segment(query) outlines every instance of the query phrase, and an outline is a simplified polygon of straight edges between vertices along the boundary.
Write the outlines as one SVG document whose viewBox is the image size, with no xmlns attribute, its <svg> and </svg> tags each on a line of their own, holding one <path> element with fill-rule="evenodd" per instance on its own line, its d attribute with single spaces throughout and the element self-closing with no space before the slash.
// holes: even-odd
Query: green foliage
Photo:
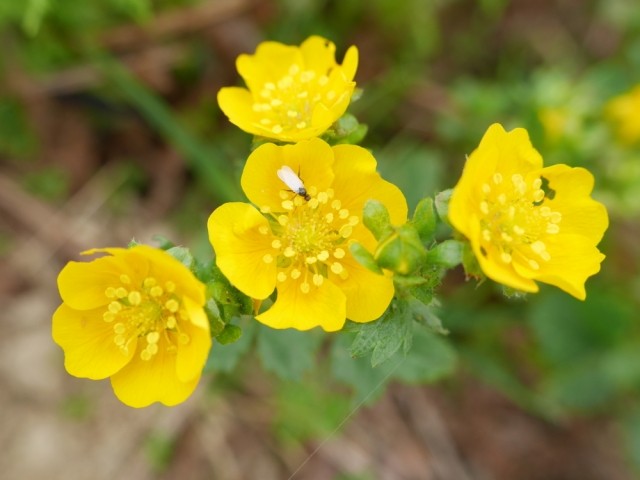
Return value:
<svg viewBox="0 0 640 480">
<path fill-rule="evenodd" d="M 277 330 L 262 326 L 258 329 L 257 342 L 257 352 L 265 369 L 276 374 L 282 379 L 291 380 L 300 380 L 303 374 L 314 368 L 316 352 L 323 337 L 315 332 L 301 332 L 293 329 Z"/>
<path fill-rule="evenodd" d="M 160 431 L 153 431 L 145 438 L 144 445 L 144 449 L 147 460 L 155 473 L 160 473 L 165 471 L 168 467 L 175 453 L 175 439 Z"/>
<path fill-rule="evenodd" d="M 284 382 L 279 386 L 275 400 L 275 410 L 276 414 L 273 420 L 275 433 L 284 443 L 300 443 L 317 438 L 325 437 L 337 429 L 348 414 L 349 402 L 343 395 L 335 393 L 325 387 L 327 385 L 315 382 Z"/>
</svg>

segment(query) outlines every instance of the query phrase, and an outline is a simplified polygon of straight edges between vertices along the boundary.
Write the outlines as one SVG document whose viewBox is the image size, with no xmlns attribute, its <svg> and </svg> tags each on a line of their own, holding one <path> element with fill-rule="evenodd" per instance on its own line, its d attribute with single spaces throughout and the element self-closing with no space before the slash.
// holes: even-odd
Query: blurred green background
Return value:
<svg viewBox="0 0 640 480">
<path fill-rule="evenodd" d="M 106 412 L 132 416 L 100 399 L 109 393 L 63 377 L 61 353 L 48 344 L 49 315 L 56 303 L 55 276 L 60 267 L 84 248 L 125 244 L 132 237 L 148 243 L 157 232 L 191 248 L 197 255 L 211 256 L 205 229 L 207 215 L 221 202 L 242 198 L 238 180 L 252 140 L 225 119 L 214 100 L 219 87 L 240 83 L 233 61 L 265 38 L 295 45 L 314 33 L 336 42 L 339 59 L 349 45 L 358 45 L 361 60 L 356 79 L 364 95 L 349 108 L 370 130 L 361 144 L 374 152 L 382 175 L 402 188 L 412 209 L 420 199 L 455 185 L 465 159 L 491 123 L 526 128 L 546 163 L 588 167 L 596 177 L 594 196 L 608 206 L 611 225 L 600 248 L 607 255 L 601 273 L 587 282 L 588 299 L 582 303 L 551 287 L 522 299 L 507 299 L 493 282 L 465 282 L 462 271 L 451 272 L 441 286 L 439 315 L 450 335 L 439 337 L 418 333 L 406 360 L 400 354 L 373 370 L 366 358 L 354 360 L 348 357 L 349 332 L 329 338 L 319 333 L 275 332 L 249 322 L 239 343 L 214 349 L 206 370 L 212 373 L 202 398 L 183 407 L 190 422 L 184 429 L 167 427 L 164 409 L 156 409 L 137 437 L 144 476 L 130 478 L 174 478 L 182 464 L 195 478 L 288 478 L 324 438 L 338 441 L 345 420 L 365 423 L 395 410 L 398 420 L 416 426 L 409 405 L 416 391 L 427 392 L 469 478 L 567 479 L 634 478 L 640 471 L 640 233 L 640 139 L 624 139 L 607 109 L 610 101 L 640 83 L 640 8 L 636 0 L 368 0 L 98 0 L 77 3 L 58 0 L 0 1 L 0 253 L 0 287 L 9 335 L 3 340 L 5 393 L 0 398 L 7 410 L 26 398 L 38 397 L 38 373 L 10 349 L 36 330 L 57 378 L 50 401 L 30 411 L 76 430 L 94 428 Z M 189 428 L 226 398 L 254 413 L 233 418 L 260 431 L 275 466 L 256 477 L 241 460 L 235 473 L 221 473 L 210 465 L 198 476 L 189 457 Z M 369 462 L 345 466 L 334 459 L 310 464 L 294 478 L 372 479 L 383 478 L 466 478 L 461 476 L 429 477 L 427 459 L 415 476 Z M 518 450 L 489 439 L 493 428 L 499 429 L 508 404 L 514 439 L 535 438 Z M 15 448 L 5 450 L 4 461 L 19 478 L 38 478 Z M 640 122 L 640 101 L 629 105 L 631 121 Z M 360 447 L 366 458 L 375 457 L 376 447 Z M 68 466 L 48 466 L 42 471 L 63 473 Z M 20 430 L 15 418 L 6 432 Z M 529 433 L 544 424 L 544 434 Z M 13 376 L 36 379 L 27 384 Z"/>
</svg>

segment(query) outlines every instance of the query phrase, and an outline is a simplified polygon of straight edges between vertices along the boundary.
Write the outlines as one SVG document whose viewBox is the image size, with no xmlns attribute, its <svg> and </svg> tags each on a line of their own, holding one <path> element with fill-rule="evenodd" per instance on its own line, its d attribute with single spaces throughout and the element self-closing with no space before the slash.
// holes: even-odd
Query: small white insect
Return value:
<svg viewBox="0 0 640 480">
<path fill-rule="evenodd" d="M 276 172 L 281 181 L 294 193 L 303 197 L 306 201 L 310 201 L 310 195 L 308 194 L 303 182 L 297 174 L 288 166 L 284 165 Z"/>
</svg>

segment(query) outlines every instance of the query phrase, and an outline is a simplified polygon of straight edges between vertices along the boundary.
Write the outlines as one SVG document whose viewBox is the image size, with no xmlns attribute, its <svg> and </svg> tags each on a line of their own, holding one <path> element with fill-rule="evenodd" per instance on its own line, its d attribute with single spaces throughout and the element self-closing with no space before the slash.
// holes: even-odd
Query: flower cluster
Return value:
<svg viewBox="0 0 640 480">
<path fill-rule="evenodd" d="M 328 332 L 340 331 L 348 320 L 362 324 L 360 350 L 373 350 L 376 363 L 410 345 L 414 319 L 439 331 L 429 311 L 435 290 L 446 270 L 463 263 L 470 273 L 482 275 L 463 252 L 472 251 L 483 274 L 497 282 L 523 292 L 538 292 L 538 281 L 554 285 L 582 300 L 587 279 L 599 271 L 604 255 L 596 248 L 609 223 L 605 207 L 590 197 L 595 179 L 586 169 L 559 165 L 545 167 L 523 128 L 507 132 L 498 123 L 490 127 L 470 157 L 446 207 L 428 197 L 419 202 L 410 221 L 404 193 L 378 175 L 376 158 L 366 149 L 350 144 L 331 145 L 319 137 L 339 121 L 351 101 L 358 58 L 356 47 L 349 48 L 341 65 L 335 61 L 335 45 L 314 35 L 297 47 L 267 41 L 258 46 L 255 55 L 240 55 L 236 65 L 248 88 L 228 87 L 220 90 L 217 100 L 230 121 L 249 133 L 281 143 L 262 143 L 247 158 L 240 183 L 249 202 L 223 203 L 208 218 L 208 236 L 215 254 L 215 265 L 176 260 L 184 254 L 142 246 L 88 250 L 85 255 L 103 255 L 88 262 L 69 262 L 57 278 L 62 303 L 53 316 L 53 338 L 65 352 L 65 367 L 71 375 L 93 379 L 110 378 L 116 396 L 127 405 L 140 408 L 157 401 L 170 406 L 182 402 L 196 389 L 214 339 L 221 345 L 238 339 L 240 332 L 233 319 L 254 309 L 255 319 L 270 328 L 306 330 L 318 327 Z M 436 205 L 441 217 L 448 211 L 449 222 L 465 239 L 438 239 Z M 352 140 L 332 134 L 324 137 L 338 143 Z M 401 335 L 382 347 L 374 342 L 388 341 L 391 331 Z M 372 330 L 384 323 L 383 335 Z M 625 110 L 614 102 L 612 112 Z"/>
</svg>

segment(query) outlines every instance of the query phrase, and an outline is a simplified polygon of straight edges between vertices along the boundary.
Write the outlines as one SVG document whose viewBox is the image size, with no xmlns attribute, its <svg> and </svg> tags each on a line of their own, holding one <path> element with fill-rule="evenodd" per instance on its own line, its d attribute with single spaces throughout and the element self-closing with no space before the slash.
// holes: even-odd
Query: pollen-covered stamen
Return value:
<svg viewBox="0 0 640 480">
<path fill-rule="evenodd" d="M 482 250 L 486 252 L 495 251 L 498 258 L 507 265 L 515 261 L 537 271 L 542 262 L 548 262 L 551 258 L 544 241 L 546 237 L 559 233 L 562 216 L 560 212 L 553 211 L 545 203 L 545 192 L 542 188 L 542 178 L 536 178 L 528 182 L 519 173 L 505 179 L 501 173 L 495 173 L 489 181 L 480 185 L 480 200 L 478 207 L 481 214 L 481 232 Z"/>
<path fill-rule="evenodd" d="M 346 254 L 346 244 L 359 220 L 356 215 L 352 215 L 339 199 L 334 198 L 333 190 L 318 191 L 317 187 L 310 186 L 308 190 L 310 200 L 297 202 L 292 209 L 274 217 L 278 224 L 274 226 L 274 238 L 271 242 L 271 246 L 274 250 L 273 257 L 278 267 L 277 282 L 292 280 L 298 283 L 301 293 L 309 293 L 314 288 L 321 287 L 328 275 L 336 275 L 346 279 L 348 273 L 342 261 Z M 263 261 L 272 256 L 271 254 L 264 254 Z"/>
<path fill-rule="evenodd" d="M 312 70 L 303 70 L 299 64 L 292 64 L 285 75 L 275 82 L 266 82 L 260 90 L 254 96 L 253 110 L 259 117 L 258 123 L 277 135 L 285 132 L 302 130 L 311 126 L 313 113 L 316 104 L 321 103 L 330 108 L 343 96 L 332 87 L 332 82 L 327 75 L 321 75 Z"/>
<path fill-rule="evenodd" d="M 176 352 L 178 343 L 189 343 L 190 337 L 180 329 L 180 323 L 189 319 L 189 315 L 182 305 L 179 297 L 175 294 L 176 286 L 172 281 L 159 282 L 156 278 L 150 276 L 137 283 L 125 274 L 119 276 L 120 285 L 109 286 L 105 291 L 105 296 L 110 300 L 103 315 L 103 321 L 112 324 L 113 332 L 113 340 L 124 355 L 128 354 L 133 342 L 138 341 L 140 359 L 147 361 L 151 360 L 162 348 L 167 352 Z"/>
</svg>

